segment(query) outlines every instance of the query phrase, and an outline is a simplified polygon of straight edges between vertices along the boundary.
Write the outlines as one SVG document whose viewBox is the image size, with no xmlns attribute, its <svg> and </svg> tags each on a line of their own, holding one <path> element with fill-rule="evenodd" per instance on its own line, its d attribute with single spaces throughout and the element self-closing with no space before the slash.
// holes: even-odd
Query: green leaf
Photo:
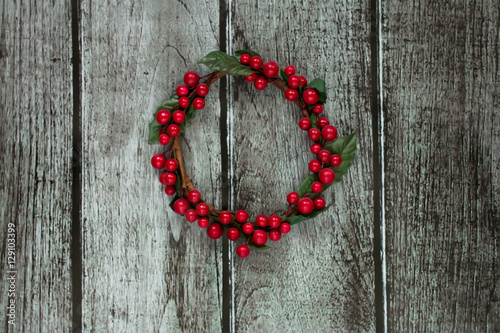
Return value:
<svg viewBox="0 0 500 333">
<path fill-rule="evenodd" d="M 178 174 L 177 177 L 177 179 L 175 184 L 174 185 L 176 189 L 176 195 L 180 197 L 181 195 L 182 188 L 181 179 L 180 181 L 181 177 L 180 178 Z"/>
<path fill-rule="evenodd" d="M 312 192 L 311 190 L 311 186 L 313 182 L 317 181 L 318 179 L 316 174 L 312 174 L 307 177 L 306 177 L 302 183 L 299 188 L 299 192 L 298 193 L 301 198 L 307 194 Z"/>
<path fill-rule="evenodd" d="M 354 155 L 357 149 L 356 144 L 357 139 L 356 132 L 348 136 L 336 139 L 335 141 L 325 145 L 324 149 L 328 150 L 331 153 L 340 155 L 342 159 L 341 165 L 337 167 L 330 167 L 335 173 L 335 179 L 334 183 L 340 182 L 345 174 L 346 175 L 348 170 L 351 165 Z"/>
<path fill-rule="evenodd" d="M 311 124 L 311 128 L 317 128 L 317 115 L 313 113 L 313 114 L 310 115 Z"/>
<path fill-rule="evenodd" d="M 280 74 L 284 82 L 287 83 L 288 79 L 288 74 L 287 76 L 283 69 L 280 69 Z"/>
<path fill-rule="evenodd" d="M 169 206 L 174 213 L 175 211 L 173 207 L 174 204 L 176 200 L 178 200 L 180 197 L 181 196 L 176 193 L 174 197 L 169 204 Z"/>
<path fill-rule="evenodd" d="M 253 51 L 244 49 L 245 50 L 239 50 L 235 52 L 235 57 L 239 58 L 238 59 L 238 62 L 242 54 L 248 54 L 253 57 L 254 56 L 258 56 L 262 58 L 259 54 Z"/>
<path fill-rule="evenodd" d="M 186 112 L 185 116 L 185 120 L 179 126 L 181 130 L 181 133 L 184 133 L 187 128 L 191 125 L 192 120 L 194 120 L 197 112 L 192 103 L 190 105 Z"/>
<path fill-rule="evenodd" d="M 320 210 L 315 210 L 306 216 L 298 214 L 293 214 L 289 216 L 282 220 L 282 222 L 286 222 L 290 224 L 291 225 L 297 224 L 313 218 L 320 214 L 321 213 L 327 210 L 331 205 L 329 205 L 324 208 Z"/>
<path fill-rule="evenodd" d="M 216 70 L 220 72 L 237 77 L 243 75 L 249 75 L 255 73 L 249 66 L 242 65 L 235 57 L 230 56 L 225 53 L 218 51 L 213 51 L 201 59 L 198 63 L 206 65 L 209 69 Z"/>
<path fill-rule="evenodd" d="M 316 89 L 319 93 L 319 102 L 324 103 L 326 102 L 327 97 L 325 87 L 325 82 L 323 79 L 315 78 L 314 80 L 307 85 L 306 89 L 308 88 L 312 88 Z"/>
<path fill-rule="evenodd" d="M 162 127 L 156 120 L 155 118 L 149 125 L 149 129 L 148 144 L 151 144 L 159 142 L 159 134 Z"/>
<path fill-rule="evenodd" d="M 248 245 L 250 248 L 258 250 L 266 250 L 272 248 L 270 247 L 265 245 L 259 246 L 256 245 L 250 242 L 249 241 Z"/>
<path fill-rule="evenodd" d="M 164 109 L 169 110 L 176 106 L 178 104 L 179 98 L 178 96 L 174 94 L 175 95 L 170 96 L 168 100 L 165 101 L 160 105 L 155 113 L 155 114 L 159 111 Z"/>
</svg>

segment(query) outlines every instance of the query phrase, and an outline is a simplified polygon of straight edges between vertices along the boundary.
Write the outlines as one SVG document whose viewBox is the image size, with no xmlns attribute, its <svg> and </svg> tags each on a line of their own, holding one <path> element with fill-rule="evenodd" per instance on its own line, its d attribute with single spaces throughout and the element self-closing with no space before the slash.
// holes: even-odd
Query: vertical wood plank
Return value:
<svg viewBox="0 0 500 333">
<path fill-rule="evenodd" d="M 84 302 L 83 309 L 84 329 L 91 331 L 135 332 L 220 331 L 222 311 L 221 244 L 207 238 L 204 231 L 170 211 L 168 198 L 158 180 L 159 173 L 151 167 L 150 160 L 153 155 L 163 151 L 160 145 L 151 146 L 147 144 L 147 125 L 152 119 L 158 105 L 172 94 L 187 70 L 202 70 L 196 63 L 202 56 L 218 47 L 218 4 L 210 1 L 101 1 L 85 0 L 83 4 L 82 14 L 84 88 L 83 93 L 83 137 L 84 143 L 83 170 Z M 182 143 L 189 172 L 195 184 L 209 201 L 219 205 L 220 191 L 220 138 L 218 122 L 218 94 L 216 90 L 207 101 L 207 106 L 194 121 Z"/>
<path fill-rule="evenodd" d="M 71 238 L 72 125 L 71 9 L 67 1 L 31 1 L 25 2 L 3 1 L 0 5 L 0 113 L 1 117 L 0 128 L 0 214 L 1 263 L 0 268 L 0 326 L 3 332 L 70 331 L 72 323 L 70 244 Z M 11 287 L 7 278 L 15 275 L 15 313 L 14 326 L 8 324 L 7 309 Z M 15 262 L 12 267 L 8 264 L 9 252 L 10 227 L 15 228 Z"/>
<path fill-rule="evenodd" d="M 327 202 L 335 202 L 330 209 L 313 220 L 292 227 L 292 231 L 276 243 L 269 242 L 272 249 L 265 251 L 254 251 L 244 261 L 235 256 L 235 329 L 242 332 L 263 331 L 298 332 L 371 331 L 375 329 L 374 297 L 373 228 L 372 147 L 370 97 L 370 49 L 369 45 L 370 19 L 368 3 L 357 1 L 338 1 L 334 3 L 286 1 L 255 2 L 251 1 L 234 1 L 232 11 L 233 50 L 249 48 L 261 54 L 265 60 L 276 60 L 282 67 L 291 64 L 311 81 L 314 77 L 325 78 L 329 97 L 324 113 L 338 129 L 341 136 L 357 131 L 359 138 L 359 149 L 348 176 L 342 182 L 331 188 L 326 196 Z M 301 115 L 294 104 L 287 102 L 280 91 L 270 85 L 264 92 L 257 92 L 252 85 L 240 79 L 233 81 L 232 111 L 234 115 L 233 131 L 234 209 L 247 209 L 253 218 L 262 213 L 268 215 L 279 209 L 286 209 L 286 194 L 297 189 L 301 182 L 309 173 L 307 166 L 313 155 L 309 151 L 310 142 L 297 125 Z"/>
<path fill-rule="evenodd" d="M 500 331 L 499 247 L 500 225 L 499 203 L 500 197 L 499 164 L 500 148 L 500 109 L 499 32 L 500 13 L 497 1 L 422 1 L 418 2 L 398 1 L 385 2 L 383 7 L 384 65 L 384 83 L 386 151 L 387 247 L 389 307 L 389 330 L 396 332 L 458 331 L 463 332 L 496 332 Z"/>
</svg>

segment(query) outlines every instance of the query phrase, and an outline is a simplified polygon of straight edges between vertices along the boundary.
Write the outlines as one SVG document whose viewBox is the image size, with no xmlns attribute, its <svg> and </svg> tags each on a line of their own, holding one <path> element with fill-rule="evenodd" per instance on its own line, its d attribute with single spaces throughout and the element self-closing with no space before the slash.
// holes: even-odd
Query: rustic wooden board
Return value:
<svg viewBox="0 0 500 333">
<path fill-rule="evenodd" d="M 72 121 L 71 12 L 68 1 L 18 3 L 4 0 L 0 6 L 0 118 L 0 162 L 0 237 L 1 241 L 0 290 L 0 326 L 4 332 L 56 331 L 67 332 L 71 330 L 72 320 L 70 251 L 72 160 Z M 11 275 L 8 271 L 17 271 L 15 286 L 16 313 L 15 326 L 8 325 L 6 316 L 9 286 L 6 279 Z M 15 265 L 13 269 L 8 265 L 8 226 L 12 222 L 16 230 Z"/>
<path fill-rule="evenodd" d="M 302 3 L 291 1 L 260 3 L 258 7 L 251 1 L 234 1 L 232 9 L 233 50 L 250 48 L 259 53 L 267 60 L 275 60 L 283 67 L 292 64 L 310 80 L 316 77 L 325 78 L 329 97 L 325 113 L 337 127 L 341 136 L 355 132 L 359 134 L 359 151 L 353 162 L 353 166 L 345 180 L 331 189 L 326 197 L 327 202 L 335 201 L 329 211 L 306 223 L 296 226 L 268 251 L 254 252 L 243 261 L 234 255 L 235 295 L 234 324 L 237 332 L 267 331 L 288 332 L 375 331 L 374 295 L 373 228 L 372 146 L 370 100 L 370 49 L 369 45 L 370 19 L 368 4 L 360 1 L 342 1 L 328 4 L 321 2 Z M 233 81 L 232 115 L 232 156 L 234 173 L 233 186 L 234 209 L 247 209 L 253 219 L 258 214 L 270 214 L 279 209 L 286 209 L 286 194 L 297 189 L 300 183 L 309 174 L 307 165 L 313 155 L 309 152 L 310 141 L 297 125 L 301 115 L 294 104 L 286 101 L 282 93 L 270 85 L 263 93 L 255 90 L 253 85 L 239 79 Z"/>
<path fill-rule="evenodd" d="M 220 331 L 222 311 L 222 259 L 221 242 L 210 241 L 204 230 L 188 223 L 168 209 L 169 200 L 158 180 L 159 173 L 150 166 L 151 155 L 163 151 L 160 145 L 151 146 L 147 144 L 147 125 L 161 101 L 171 95 L 187 70 L 202 69 L 195 64 L 202 56 L 218 47 L 219 25 L 218 4 L 210 1 L 159 2 L 134 0 L 121 2 L 82 1 L 83 62 L 83 108 L 82 115 L 84 148 L 83 161 L 84 294 L 83 307 L 84 329 L 91 331 L 134 332 L 164 331 Z M 208 200 L 220 206 L 220 136 L 218 122 L 219 98 L 217 89 L 207 101 L 208 106 L 193 123 L 187 138 L 182 143 L 193 181 Z"/>
<path fill-rule="evenodd" d="M 405 1 L 386 3 L 383 8 L 384 70 L 386 187 L 388 288 L 389 302 L 389 330 L 396 332 L 433 332 L 448 331 L 471 332 L 500 332 L 499 246 L 500 154 L 500 113 L 499 28 L 500 15 L 497 1 L 472 1 L 443 2 L 423 1 L 416 3 Z"/>
</svg>

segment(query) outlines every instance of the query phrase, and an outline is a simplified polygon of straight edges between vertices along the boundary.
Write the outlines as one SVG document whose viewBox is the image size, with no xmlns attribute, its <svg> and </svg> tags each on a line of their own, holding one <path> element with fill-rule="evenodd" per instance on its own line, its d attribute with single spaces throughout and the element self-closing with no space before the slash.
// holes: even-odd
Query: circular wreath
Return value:
<svg viewBox="0 0 500 333">
<path fill-rule="evenodd" d="M 248 50 L 239 50 L 233 57 L 219 51 L 211 52 L 198 62 L 215 71 L 202 77 L 190 70 L 184 76 L 184 85 L 178 85 L 176 92 L 158 108 L 154 119 L 149 126 L 149 143 L 159 143 L 164 146 L 171 144 L 171 148 L 152 157 L 151 163 L 154 168 L 162 171 L 159 176 L 160 183 L 165 185 L 165 193 L 174 197 L 170 204 L 171 209 L 191 223 L 197 221 L 200 228 L 207 228 L 208 237 L 218 239 L 226 232 L 227 238 L 232 241 L 243 240 L 244 244 L 239 245 L 236 250 L 238 256 L 244 258 L 250 254 L 249 246 L 258 249 L 267 249 L 266 241 L 278 241 L 282 235 L 288 233 L 293 225 L 311 219 L 327 209 L 325 199 L 320 195 L 331 185 L 340 181 L 350 167 L 356 148 L 356 133 L 341 138 L 337 138 L 337 130 L 325 116 L 321 117 L 323 106 L 327 99 L 324 80 L 317 78 L 308 83 L 304 76 L 297 76 L 294 66 L 288 66 L 282 71 L 274 61 L 269 61 L 264 64 L 262 58 L 255 52 Z M 297 192 L 292 192 L 287 195 L 288 209 L 282 210 L 283 214 L 259 215 L 250 220 L 246 210 L 230 211 L 222 211 L 205 202 L 186 172 L 180 144 L 180 135 L 189 127 L 197 112 L 205 107 L 205 98 L 209 93 L 211 85 L 225 75 L 242 76 L 248 82 L 252 82 L 257 90 L 264 90 L 269 83 L 283 91 L 287 100 L 295 103 L 303 115 L 298 124 L 313 143 L 309 149 L 316 157 L 309 162 L 308 168 L 312 173 L 301 183 Z M 202 78 L 206 78 L 205 82 L 199 83 Z"/>
</svg>

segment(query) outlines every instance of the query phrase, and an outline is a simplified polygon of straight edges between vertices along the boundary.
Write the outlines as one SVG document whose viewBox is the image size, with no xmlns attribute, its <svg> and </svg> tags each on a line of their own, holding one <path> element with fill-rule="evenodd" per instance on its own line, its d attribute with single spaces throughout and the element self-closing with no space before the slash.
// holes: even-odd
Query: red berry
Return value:
<svg viewBox="0 0 500 333">
<path fill-rule="evenodd" d="M 208 237 L 212 239 L 217 239 L 221 237 L 223 233 L 223 231 L 222 227 L 218 224 L 214 223 L 208 227 L 207 232 Z"/>
<path fill-rule="evenodd" d="M 258 229 L 260 230 L 255 230 L 255 231 L 252 236 L 252 240 L 255 245 L 259 246 L 263 246 L 267 241 L 268 237 L 267 233 L 263 230 Z"/>
<path fill-rule="evenodd" d="M 242 229 L 243 233 L 247 234 L 251 234 L 254 230 L 254 226 L 250 223 L 245 223 L 242 227 Z"/>
<path fill-rule="evenodd" d="M 317 123 L 320 128 L 324 128 L 322 127 L 326 126 L 330 124 L 329 120 L 325 117 L 322 117 L 318 119 Z"/>
<path fill-rule="evenodd" d="M 290 192 L 287 196 L 287 203 L 288 201 L 289 205 L 293 205 L 297 203 L 299 199 L 299 194 L 296 192 Z"/>
<path fill-rule="evenodd" d="M 319 94 L 316 89 L 308 88 L 303 93 L 303 98 L 305 103 L 311 105 L 317 103 L 319 99 Z"/>
<path fill-rule="evenodd" d="M 299 76 L 300 82 L 303 88 L 307 86 L 307 81 L 305 77 L 303 76 Z"/>
<path fill-rule="evenodd" d="M 241 258 L 245 258 L 249 256 L 250 251 L 248 246 L 244 244 L 240 245 L 239 245 L 236 250 L 236 254 Z"/>
<path fill-rule="evenodd" d="M 281 224 L 281 218 L 279 216 L 275 215 L 271 215 L 269 218 L 268 223 L 271 228 L 278 228 Z"/>
<path fill-rule="evenodd" d="M 298 204 L 298 209 L 301 214 L 306 215 L 310 214 L 313 211 L 314 207 L 313 201 L 309 198 L 301 198 Z"/>
<path fill-rule="evenodd" d="M 331 154 L 328 150 L 324 149 L 318 153 L 318 160 L 324 163 L 328 163 L 329 162 L 331 158 Z"/>
<path fill-rule="evenodd" d="M 238 240 L 240 236 L 240 231 L 236 228 L 232 227 L 228 229 L 227 234 L 227 238 L 232 241 L 234 241 Z"/>
<path fill-rule="evenodd" d="M 190 93 L 189 92 L 188 88 L 184 85 L 179 85 L 176 89 L 176 93 L 178 97 L 186 96 Z"/>
<path fill-rule="evenodd" d="M 208 95 L 209 91 L 209 86 L 207 84 L 203 83 L 196 85 L 196 92 L 199 96 L 204 97 Z"/>
<path fill-rule="evenodd" d="M 263 71 L 264 75 L 270 78 L 272 78 L 276 77 L 279 73 L 279 67 L 277 63 L 273 61 L 269 61 L 264 64 Z"/>
<path fill-rule="evenodd" d="M 206 228 L 208 226 L 209 222 L 208 218 L 204 217 L 198 219 L 198 223 L 199 227 L 204 228 Z"/>
<path fill-rule="evenodd" d="M 220 212 L 219 219 L 221 223 L 226 225 L 230 223 L 232 219 L 232 215 L 231 213 L 227 211 Z"/>
<path fill-rule="evenodd" d="M 281 233 L 284 234 L 288 233 L 291 229 L 291 227 L 289 223 L 284 222 L 284 223 L 281 224 L 280 229 Z"/>
<path fill-rule="evenodd" d="M 179 135 L 180 134 L 180 130 L 179 126 L 175 124 L 172 124 L 167 127 L 167 134 L 171 137 L 175 137 Z"/>
<path fill-rule="evenodd" d="M 175 201 L 173 207 L 175 212 L 180 215 L 184 215 L 189 208 L 190 206 L 189 202 L 186 199 L 182 198 Z"/>
<path fill-rule="evenodd" d="M 159 177 L 160 183 L 164 185 L 167 185 L 167 183 L 165 179 L 165 177 L 167 174 L 167 172 L 162 172 Z"/>
<path fill-rule="evenodd" d="M 289 101 L 295 101 L 298 97 L 299 96 L 297 90 L 293 89 L 289 88 L 291 89 L 287 89 L 285 93 L 285 98 Z"/>
<path fill-rule="evenodd" d="M 247 76 L 244 76 L 245 81 L 250 82 L 252 82 L 256 80 L 257 76 L 257 75 L 258 74 L 254 73 Z"/>
<path fill-rule="evenodd" d="M 189 98 L 185 97 L 180 97 L 178 103 L 181 108 L 186 108 L 188 107 L 190 103 Z"/>
<path fill-rule="evenodd" d="M 167 124 L 170 117 L 170 112 L 167 110 L 161 110 L 157 112 L 156 117 L 156 121 L 157 121 L 159 125 L 163 126 Z"/>
<path fill-rule="evenodd" d="M 296 75 L 292 75 L 288 77 L 287 83 L 290 88 L 296 89 L 300 87 L 300 82 L 301 84 L 300 77 Z"/>
<path fill-rule="evenodd" d="M 310 127 L 311 126 L 311 122 L 309 118 L 305 117 L 303 118 L 301 118 L 299 122 L 299 128 L 303 130 L 308 130 Z"/>
<path fill-rule="evenodd" d="M 317 181 L 318 182 L 313 182 L 311 186 L 311 188 L 312 192 L 317 193 L 321 192 L 323 189 L 323 187 L 321 183 Z"/>
<path fill-rule="evenodd" d="M 265 78 L 259 77 L 254 81 L 254 85 L 257 90 L 264 90 L 267 86 L 267 82 Z"/>
<path fill-rule="evenodd" d="M 201 199 L 201 193 L 197 190 L 196 189 L 189 191 L 189 192 L 187 197 L 189 202 L 194 203 L 198 203 Z"/>
<path fill-rule="evenodd" d="M 193 71 L 188 71 L 184 76 L 184 83 L 189 87 L 193 87 L 197 85 L 199 81 L 199 77 L 197 73 Z"/>
<path fill-rule="evenodd" d="M 290 66 L 285 67 L 284 71 L 287 76 L 290 76 L 295 74 L 296 72 L 296 70 L 294 66 L 288 65 Z"/>
<path fill-rule="evenodd" d="M 185 214 L 185 218 L 188 222 L 192 223 L 198 219 L 198 216 L 194 209 L 189 209 Z"/>
<path fill-rule="evenodd" d="M 321 150 L 322 149 L 321 145 L 316 143 L 317 144 L 313 144 L 310 149 L 312 153 L 317 155 Z"/>
<path fill-rule="evenodd" d="M 170 137 L 166 134 L 161 134 L 159 137 L 159 141 L 161 145 L 168 145 L 168 144 L 170 141 Z"/>
<path fill-rule="evenodd" d="M 168 170 L 166 171 L 174 172 L 178 167 L 178 163 L 176 159 L 170 158 L 165 163 L 165 168 Z"/>
<path fill-rule="evenodd" d="M 259 69 L 261 68 L 263 63 L 262 59 L 258 56 L 252 56 L 249 63 L 251 68 L 254 69 Z"/>
<path fill-rule="evenodd" d="M 180 123 L 184 122 L 185 118 L 185 113 L 182 111 L 178 110 L 174 112 L 172 116 L 172 120 L 176 123 L 180 124 Z"/>
<path fill-rule="evenodd" d="M 314 173 L 316 173 L 320 171 L 322 166 L 321 162 L 319 160 L 315 159 L 313 160 L 311 160 L 308 166 L 310 171 Z"/>
<path fill-rule="evenodd" d="M 326 202 L 324 198 L 321 198 L 319 197 L 314 199 L 314 205 L 315 209 L 319 210 L 323 209 L 326 205 Z"/>
<path fill-rule="evenodd" d="M 197 97 L 193 100 L 193 106 L 196 110 L 200 110 L 204 108 L 205 106 L 205 100 L 203 98 Z"/>
<path fill-rule="evenodd" d="M 313 141 L 318 141 L 321 137 L 321 131 L 319 129 L 315 128 L 311 128 L 310 130 L 309 128 L 308 135 L 309 139 Z"/>
<path fill-rule="evenodd" d="M 262 227 L 266 227 L 268 223 L 268 220 L 266 216 L 262 214 L 257 216 L 255 222 L 257 226 Z"/>
<path fill-rule="evenodd" d="M 152 166 L 156 169 L 161 169 L 164 167 L 166 159 L 164 155 L 160 153 L 161 154 L 156 154 L 152 157 L 151 162 Z"/>
<path fill-rule="evenodd" d="M 333 167 L 337 167 L 341 165 L 342 161 L 342 160 L 341 156 L 337 154 L 333 154 L 331 157 L 330 161 L 330 165 Z"/>
<path fill-rule="evenodd" d="M 324 140 L 329 141 L 334 141 L 337 137 L 337 131 L 335 127 L 331 125 L 327 125 L 322 129 L 321 134 Z"/>
<path fill-rule="evenodd" d="M 166 186 L 165 191 L 166 194 L 170 196 L 174 195 L 176 193 L 176 189 L 175 186 L 169 185 L 170 186 Z"/>
<path fill-rule="evenodd" d="M 328 185 L 332 184 L 335 179 L 335 174 L 333 170 L 329 168 L 324 168 L 319 172 L 318 177 L 321 183 Z"/>
<path fill-rule="evenodd" d="M 242 54 L 240 57 L 240 63 L 244 65 L 248 65 L 250 61 L 251 57 L 249 54 Z"/>
<path fill-rule="evenodd" d="M 166 185 L 175 185 L 176 181 L 177 181 L 177 177 L 175 173 L 167 173 L 164 177 L 164 179 L 166 183 Z"/>
<path fill-rule="evenodd" d="M 323 111 L 323 106 L 320 104 L 317 105 L 312 108 L 312 112 L 318 115 L 319 113 L 320 115 Z"/>
<path fill-rule="evenodd" d="M 269 239 L 274 242 L 280 240 L 281 238 L 281 232 L 279 230 L 275 229 L 269 231 Z"/>
<path fill-rule="evenodd" d="M 244 210 L 238 210 L 235 215 L 236 222 L 243 223 L 247 222 L 249 216 L 247 212 Z"/>
<path fill-rule="evenodd" d="M 201 202 L 196 207 L 196 211 L 199 216 L 206 216 L 209 212 L 209 207 L 207 203 Z"/>
</svg>

